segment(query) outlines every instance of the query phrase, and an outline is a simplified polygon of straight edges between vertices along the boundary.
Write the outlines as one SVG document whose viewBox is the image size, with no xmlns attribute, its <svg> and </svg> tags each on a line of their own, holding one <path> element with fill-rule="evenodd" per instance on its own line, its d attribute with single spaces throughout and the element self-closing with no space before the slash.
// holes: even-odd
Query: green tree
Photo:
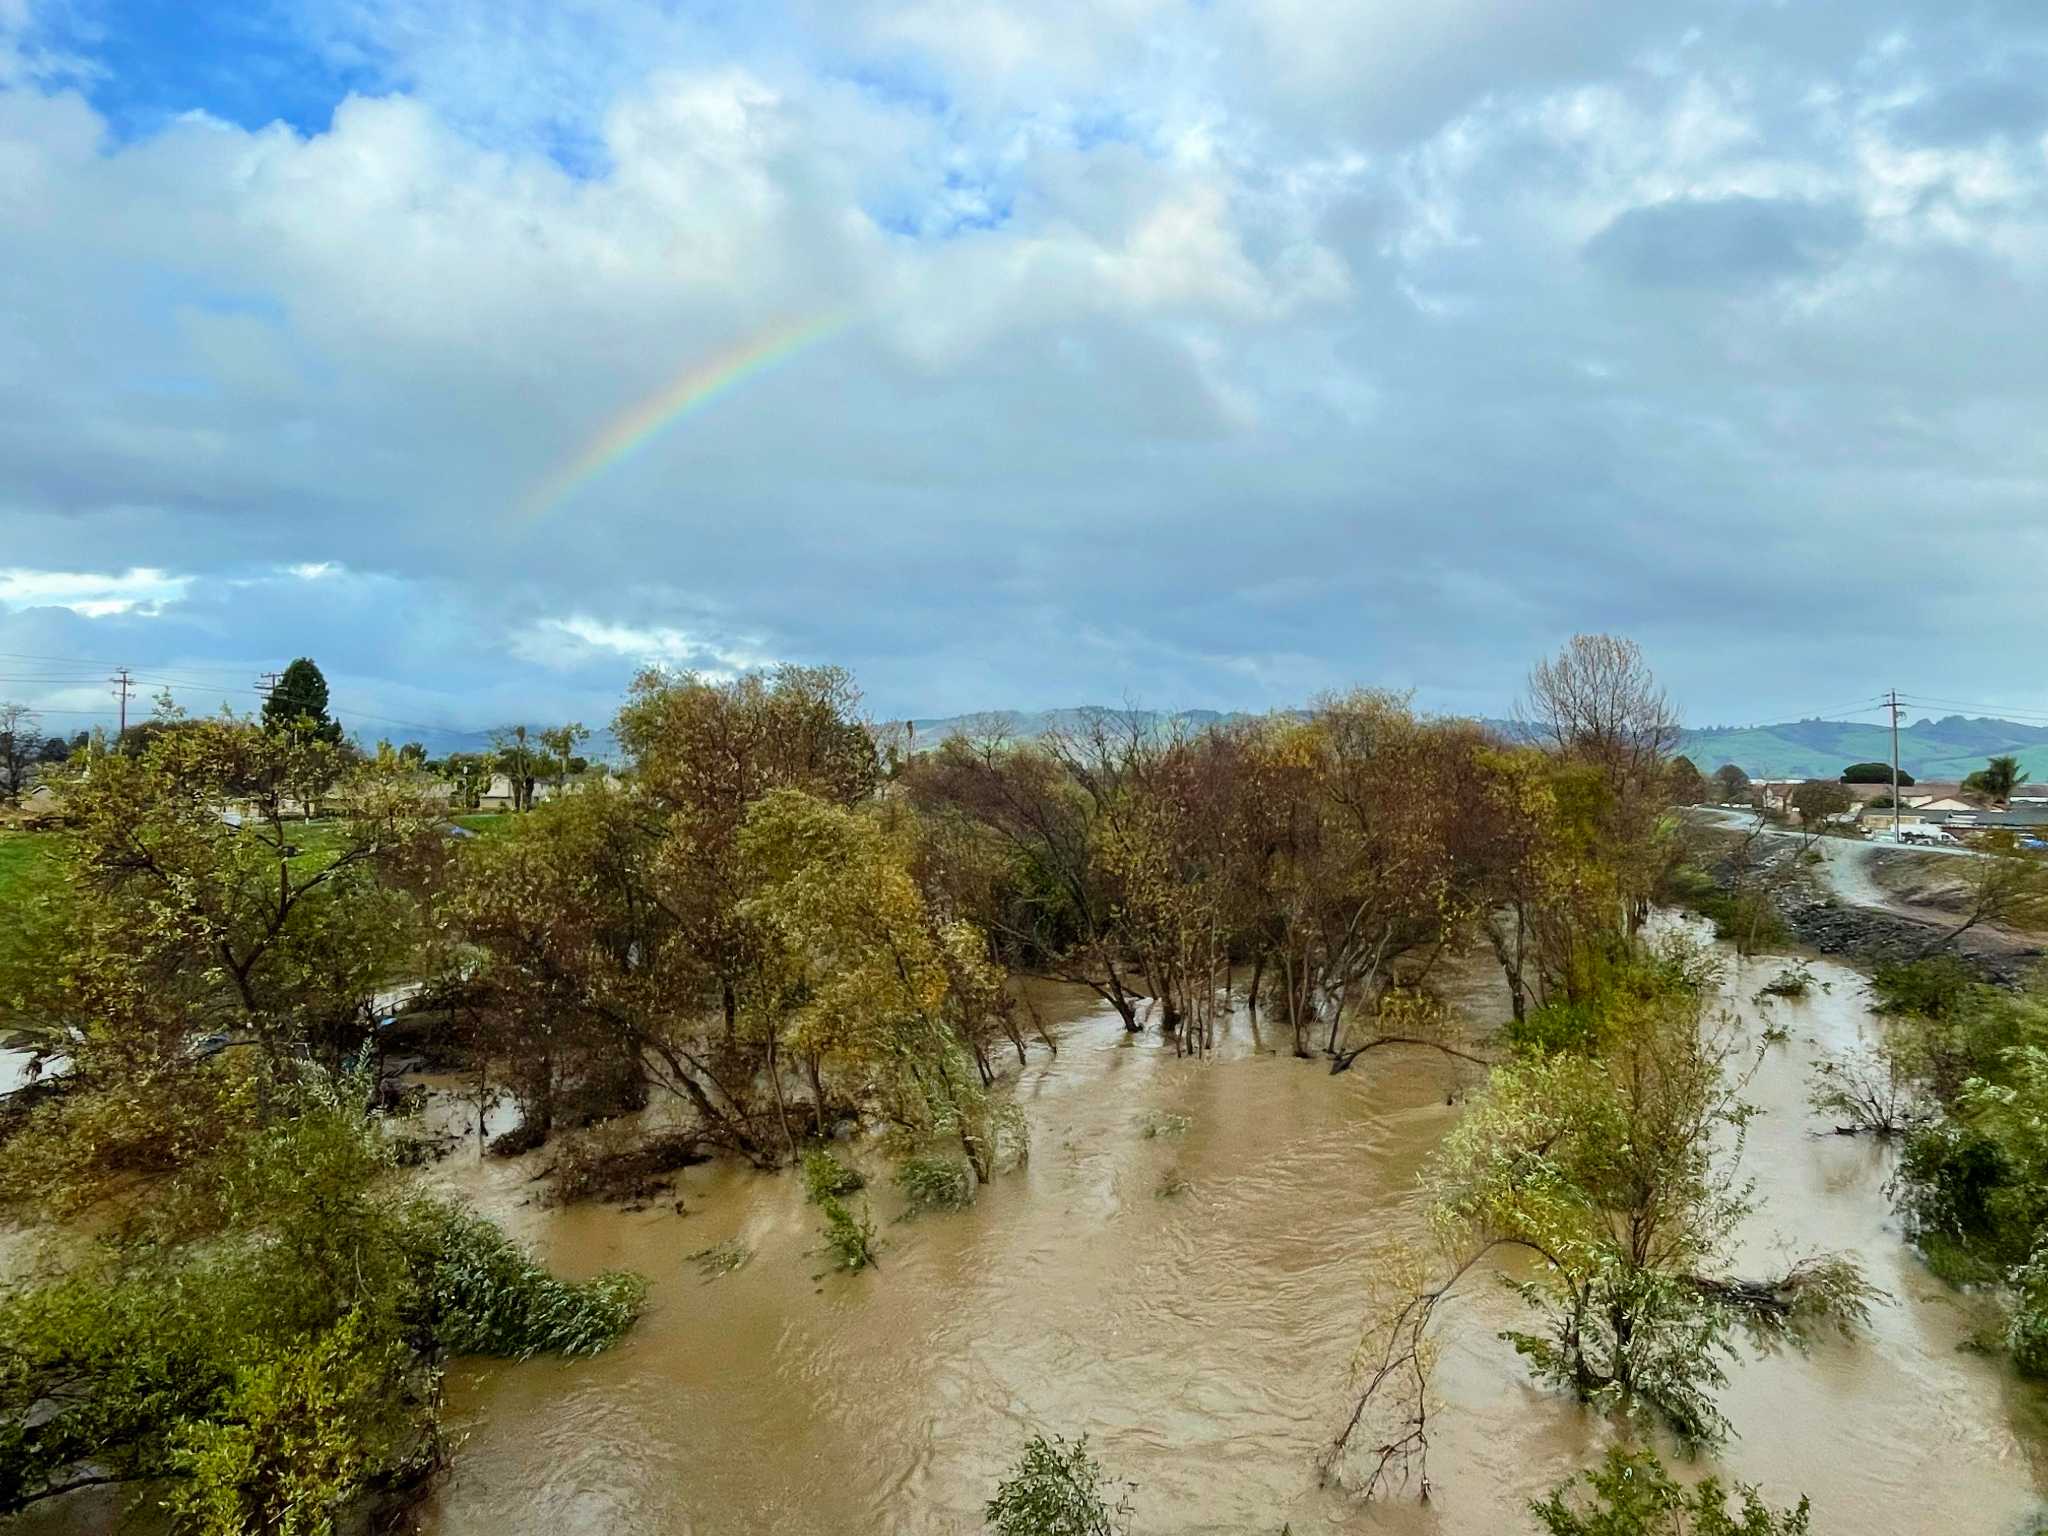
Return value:
<svg viewBox="0 0 2048 1536">
<path fill-rule="evenodd" d="M 553 789 L 559 794 L 568 776 L 575 771 L 572 765 L 580 760 L 576 755 L 577 748 L 591 736 L 589 730 L 579 722 L 570 722 L 560 726 L 542 730 L 539 739 L 548 756 L 548 763 Z"/>
<path fill-rule="evenodd" d="M 1808 1501 L 1803 1497 L 1791 1510 L 1771 1510 L 1755 1485 L 1737 1485 L 1733 1492 L 1738 1507 L 1730 1510 L 1728 1492 L 1711 1476 L 1688 1488 L 1673 1480 L 1653 1452 L 1611 1449 L 1601 1467 L 1589 1470 L 1530 1507 L 1546 1536 L 1806 1536 L 1810 1521 Z"/>
<path fill-rule="evenodd" d="M 1846 785 L 1891 785 L 1893 781 L 1893 769 L 1889 763 L 1877 762 L 1865 762 L 1848 765 L 1839 776 L 1839 782 Z M 1913 775 L 1902 770 L 1897 774 L 1897 784 L 1902 787 L 1912 786 L 1916 782 Z"/>
<path fill-rule="evenodd" d="M 1968 775 L 1961 786 L 1966 790 L 1982 794 L 2001 804 L 2008 804 L 2014 791 L 2029 780 L 2030 775 L 2021 768 L 2017 756 L 2003 755 L 1990 758 L 1985 768 Z"/>
<path fill-rule="evenodd" d="M 1750 776 L 1737 764 L 1727 763 L 1716 770 L 1711 780 L 1717 799 L 1723 803 L 1738 803 L 1746 800 L 1751 784 Z"/>
<path fill-rule="evenodd" d="M 293 661 L 284 671 L 264 702 L 261 716 L 264 727 L 272 732 L 290 732 L 309 739 L 337 745 L 342 741 L 342 729 L 329 715 L 329 688 L 323 673 L 310 658 L 301 657 Z"/>
<path fill-rule="evenodd" d="M 1691 1441 L 1713 1441 L 1728 1429 L 1715 1401 L 1738 1332 L 1764 1345 L 1795 1338 L 1812 1323 L 1857 1321 L 1875 1294 L 1847 1258 L 1810 1256 L 1774 1278 L 1744 1280 L 1727 1275 L 1737 1229 L 1753 1206 L 1737 1162 L 1751 1109 L 1740 1096 L 1749 1071 L 1737 1021 L 1712 1014 L 1717 974 L 1710 955 L 1675 943 L 1637 958 L 1607 985 L 1585 1036 L 1565 1051 L 1529 1052 L 1493 1071 L 1485 1093 L 1448 1137 L 1427 1175 L 1440 1254 L 1414 1265 L 1415 1282 L 1388 1292 L 1362 1347 L 1366 1386 L 1329 1456 L 1334 1467 L 1372 1408 L 1393 1420 L 1366 1478 L 1369 1494 L 1420 1462 L 1425 1480 L 1429 1329 L 1435 1307 L 1490 1254 L 1516 1249 L 1542 1262 L 1532 1275 L 1503 1277 L 1540 1318 L 1540 1328 L 1503 1334 L 1539 1376 L 1590 1403 L 1665 1423 Z"/>
<path fill-rule="evenodd" d="M 1671 759 L 1668 769 L 1667 798 L 1672 805 L 1697 805 L 1705 799 L 1708 793 L 1708 782 L 1691 759 L 1683 754 Z"/>
<path fill-rule="evenodd" d="M 985 1525 L 999 1536 L 1126 1536 L 1131 1508 L 1126 1492 L 1110 1481 L 1099 1464 L 1088 1454 L 1086 1436 L 1071 1444 L 1056 1435 L 1051 1441 L 1034 1433 L 1009 1476 L 1000 1483 L 985 1512 Z"/>
<path fill-rule="evenodd" d="M 1001 995 L 1002 975 L 988 962 L 986 938 L 963 921 L 944 922 L 927 907 L 912 874 L 904 834 L 886 827 L 876 815 L 784 788 L 767 795 L 751 810 L 741 833 L 740 852 L 754 884 L 739 909 L 758 960 L 741 988 L 741 1022 L 748 1036 L 762 1042 L 790 1157 L 796 1156 L 795 1136 L 782 1098 L 780 1063 L 790 1055 L 804 1064 L 820 1101 L 823 1071 L 836 1068 L 849 1081 L 867 1083 L 872 1107 L 911 1146 L 947 1140 L 958 1144 L 981 1183 L 990 1180 L 1000 1144 L 1021 1134 L 1021 1119 L 992 1102 L 968 1041 L 976 1020 Z"/>
<path fill-rule="evenodd" d="M 0 1512 L 11 1513 L 78 1486 L 146 1485 L 180 1530 L 223 1536 L 248 1530 L 327 1534 L 348 1507 L 429 1473 L 440 1461 L 437 1415 L 441 1361 L 450 1353 L 586 1353 L 605 1347 L 631 1324 L 643 1292 L 636 1278 L 609 1274 L 580 1287 L 556 1282 L 480 1217 L 392 1189 L 390 1145 L 360 1110 L 361 1084 L 253 1058 L 221 1057 L 195 1067 L 194 1087 L 209 1106 L 216 1134 L 137 1187 L 135 1169 L 120 1175 L 127 1195 L 89 1240 L 67 1231 L 49 1245 L 42 1264 L 0 1291 Z M 87 1101 L 87 1122 L 122 1114 L 117 1095 L 96 1080 L 65 1095 Z M 3 1153 L 10 1187 L 21 1187 L 14 1161 L 55 1109 L 45 1104 Z M 27 1205 L 19 1212 L 46 1220 L 62 1207 Z"/>
</svg>

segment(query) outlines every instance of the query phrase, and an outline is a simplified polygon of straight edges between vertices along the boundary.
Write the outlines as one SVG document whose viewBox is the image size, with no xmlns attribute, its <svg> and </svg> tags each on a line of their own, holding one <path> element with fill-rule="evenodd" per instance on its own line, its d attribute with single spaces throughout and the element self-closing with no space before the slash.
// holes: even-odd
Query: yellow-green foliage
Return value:
<svg viewBox="0 0 2048 1536">
<path fill-rule="evenodd" d="M 607 1275 L 580 1287 L 555 1280 L 483 1218 L 437 1201 L 392 1199 L 386 1141 L 361 1112 L 361 1084 L 338 1083 L 311 1069 L 283 1075 L 209 1069 L 179 1086 L 195 1113 L 211 1094 L 221 1129 L 164 1172 L 107 1179 L 99 1193 L 111 1216 L 93 1242 L 56 1244 L 50 1270 L 0 1291 L 0 1514 L 83 1477 L 163 1484 L 176 1514 L 198 1531 L 322 1531 L 370 1486 L 420 1471 L 434 1458 L 438 1363 L 447 1352 L 591 1353 L 629 1327 L 642 1295 L 636 1278 Z M 78 1125 L 77 1110 L 48 1105 L 34 1113 Z M 63 1097 L 86 1102 L 98 1096 L 88 1082 Z"/>
</svg>

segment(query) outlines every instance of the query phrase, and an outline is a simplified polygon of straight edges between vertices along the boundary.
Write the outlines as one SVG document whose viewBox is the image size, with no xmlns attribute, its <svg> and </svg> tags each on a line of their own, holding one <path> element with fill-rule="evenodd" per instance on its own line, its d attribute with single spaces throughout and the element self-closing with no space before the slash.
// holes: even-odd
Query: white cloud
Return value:
<svg viewBox="0 0 2048 1536">
<path fill-rule="evenodd" d="M 513 653 L 525 660 L 563 671 L 588 663 L 594 653 L 603 653 L 639 664 L 662 664 L 722 677 L 773 666 L 778 659 L 761 651 L 756 640 L 718 640 L 666 626 L 636 626 L 579 616 L 544 618 L 511 640 Z"/>
<path fill-rule="evenodd" d="M 320 644 L 357 687 L 445 685 L 463 707 L 494 669 L 598 697 L 643 658 L 727 672 L 777 656 L 848 661 L 882 708 L 925 711 L 1142 693 L 1164 703 L 1278 703 L 1351 675 L 1467 696 L 1575 628 L 1639 624 L 1668 637 L 1682 693 L 1702 706 L 1756 682 L 1715 677 L 1702 639 L 1733 621 L 1776 642 L 1775 679 L 1840 662 L 1810 620 L 1820 580 L 1846 634 L 1939 601 L 2024 616 L 2024 585 L 1996 562 L 1956 562 L 1922 578 L 1908 554 L 1928 527 L 2023 531 L 2048 480 L 2038 349 L 2048 318 L 2048 175 L 2035 130 L 1922 141 L 1897 104 L 1938 107 L 1999 41 L 1923 0 L 1911 48 L 1884 52 L 1847 0 L 1679 16 L 1675 8 L 1448 0 L 1425 15 L 1389 0 L 1027 6 L 1022 0 L 797 0 L 690 21 L 656 0 L 336 0 L 308 8 L 320 56 L 370 82 L 311 132 L 175 113 L 134 141 L 74 92 L 0 72 L 0 211 L 10 275 L 0 294 L 0 518 L 16 575 L 66 582 L 73 614 L 181 613 L 237 666 Z M 855 323 L 647 434 L 536 524 L 516 515 L 537 484 L 675 377 L 792 318 L 844 311 Z M 1835 211 L 1824 241 L 1799 236 L 1801 210 Z M 115 549 L 143 571 L 76 578 Z M 1603 262 L 1600 236 L 1620 223 L 1635 239 Z"/>
<path fill-rule="evenodd" d="M 91 619 L 125 615 L 151 618 L 160 614 L 165 606 L 185 599 L 192 580 L 191 576 L 172 576 L 152 568 L 134 568 L 116 575 L 0 567 L 0 602 L 18 609 L 61 608 Z"/>
</svg>

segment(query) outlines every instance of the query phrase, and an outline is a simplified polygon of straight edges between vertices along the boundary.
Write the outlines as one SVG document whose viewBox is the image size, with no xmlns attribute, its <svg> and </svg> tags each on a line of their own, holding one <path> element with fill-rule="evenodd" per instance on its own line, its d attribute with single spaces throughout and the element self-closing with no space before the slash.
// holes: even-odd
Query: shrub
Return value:
<svg viewBox="0 0 2048 1536">
<path fill-rule="evenodd" d="M 522 1247 L 487 1219 L 456 1205 L 422 1199 L 412 1209 L 409 1235 L 417 1284 L 417 1320 L 451 1354 L 479 1354 L 520 1359 L 548 1351 L 573 1356 L 596 1354 L 614 1343 L 636 1319 L 644 1301 L 647 1282 L 638 1275 L 611 1270 L 581 1284 L 554 1278 Z"/>
<path fill-rule="evenodd" d="M 1790 1510 L 1774 1511 L 1764 1504 L 1756 1485 L 1737 1485 L 1733 1492 L 1739 1506 L 1731 1512 L 1721 1483 L 1711 1476 L 1689 1489 L 1672 1479 L 1652 1451 L 1630 1452 L 1617 1447 L 1609 1451 L 1602 1467 L 1586 1471 L 1529 1508 L 1548 1536 L 1805 1536 L 1810 1527 L 1809 1503 L 1804 1497 Z"/>
<path fill-rule="evenodd" d="M 1087 1454 L 1085 1435 L 1071 1445 L 1056 1435 L 1050 1442 L 1034 1433 L 1008 1478 L 1002 1481 L 985 1510 L 986 1526 L 999 1536 L 1121 1536 L 1128 1531 L 1129 1496 L 1107 1481 L 1103 1469 Z M 1111 1492 L 1118 1493 L 1116 1504 L 1108 1501 Z"/>
<path fill-rule="evenodd" d="M 1717 938 L 1732 943 L 1740 954 L 1747 956 L 1786 944 L 1788 936 L 1775 906 L 1761 892 L 1747 891 L 1734 896 L 1717 892 L 1714 897 L 1695 903 L 1695 910 L 1713 922 Z"/>
<path fill-rule="evenodd" d="M 1810 969 L 1802 962 L 1782 972 L 1760 988 L 1756 995 L 1758 1000 L 1770 998 L 1805 998 L 1817 983 Z"/>
<path fill-rule="evenodd" d="M 828 1150 L 814 1149 L 804 1152 L 801 1165 L 801 1176 L 807 1200 L 814 1204 L 823 1204 L 827 1198 L 856 1192 L 865 1186 L 865 1179 L 858 1171 L 842 1163 Z"/>
<path fill-rule="evenodd" d="M 1879 1012 L 1917 1015 L 1938 1019 L 1947 1019 L 1978 985 L 1975 976 L 1959 958 L 1948 953 L 1910 961 L 1881 964 L 1876 970 L 1871 984 Z"/>
<path fill-rule="evenodd" d="M 1531 1009 L 1522 1020 L 1509 1022 L 1503 1035 L 1510 1046 L 1520 1051 L 1542 1054 L 1570 1051 L 1589 1051 L 1597 1045 L 1599 1030 L 1599 1011 L 1592 1002 L 1556 1000 Z"/>
<path fill-rule="evenodd" d="M 935 1155 L 914 1155 L 903 1162 L 896 1175 L 896 1181 L 914 1209 L 958 1209 L 972 1202 L 974 1189 L 972 1172 L 960 1159 Z"/>
<path fill-rule="evenodd" d="M 857 1218 L 837 1196 L 828 1196 L 819 1203 L 827 1221 L 823 1233 L 826 1251 L 834 1257 L 838 1268 L 854 1271 L 876 1264 L 875 1226 L 865 1204 Z"/>
<path fill-rule="evenodd" d="M 1972 1240 L 1988 1237 L 1993 1229 L 1992 1201 L 2011 1173 L 1998 1142 L 1969 1126 L 1947 1121 L 1911 1135 L 1905 1143 L 1898 1170 L 1899 1202 L 1910 1235 L 1923 1240 L 1931 1236 Z"/>
</svg>

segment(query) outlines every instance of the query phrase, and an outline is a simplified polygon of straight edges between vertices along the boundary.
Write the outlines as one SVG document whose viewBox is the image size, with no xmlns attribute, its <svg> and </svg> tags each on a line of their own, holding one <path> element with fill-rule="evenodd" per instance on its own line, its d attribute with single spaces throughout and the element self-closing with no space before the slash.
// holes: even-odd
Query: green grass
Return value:
<svg viewBox="0 0 2048 1536">
<path fill-rule="evenodd" d="M 44 900 L 62 889 L 64 872 L 61 857 L 66 835 L 59 832 L 0 832 L 0 979 L 12 973 L 15 967 L 46 948 L 49 926 L 60 918 Z"/>
<path fill-rule="evenodd" d="M 454 824 L 483 836 L 504 836 L 509 834 L 521 819 L 517 815 L 506 813 L 475 813 L 456 816 L 452 818 Z"/>
</svg>

